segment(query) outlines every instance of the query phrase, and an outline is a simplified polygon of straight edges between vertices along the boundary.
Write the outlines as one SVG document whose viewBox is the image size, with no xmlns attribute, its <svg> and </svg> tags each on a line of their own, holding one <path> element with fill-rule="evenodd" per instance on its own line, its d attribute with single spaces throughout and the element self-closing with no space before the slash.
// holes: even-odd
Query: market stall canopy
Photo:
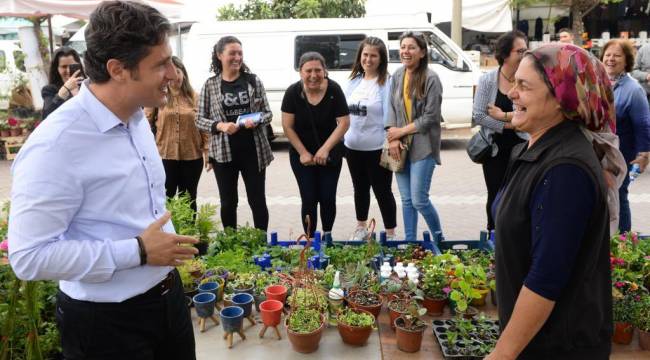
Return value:
<svg viewBox="0 0 650 360">
<path fill-rule="evenodd" d="M 87 19 L 95 8 L 103 1 L 99 0 L 2 0 L 0 3 L 0 16 L 25 17 L 38 17 L 54 15 L 63 15 L 76 18 Z M 137 0 L 140 2 L 145 3 L 157 9 L 162 13 L 169 18 L 180 17 L 185 4 L 185 0 Z"/>
<path fill-rule="evenodd" d="M 484 32 L 504 32 L 512 30 L 512 17 L 510 5 L 511 0 L 462 0 L 462 28 Z M 412 0 L 392 1 L 388 2 L 384 0 L 368 0 L 366 6 L 366 16 L 383 15 L 400 15 L 427 12 L 431 13 L 431 21 L 436 24 L 451 21 L 453 0 L 436 1 L 428 0 Z"/>
</svg>

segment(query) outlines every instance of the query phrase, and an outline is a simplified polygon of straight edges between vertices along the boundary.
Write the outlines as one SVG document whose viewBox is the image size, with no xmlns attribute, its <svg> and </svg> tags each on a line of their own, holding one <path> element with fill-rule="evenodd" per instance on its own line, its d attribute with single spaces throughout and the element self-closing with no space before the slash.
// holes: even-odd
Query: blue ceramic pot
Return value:
<svg viewBox="0 0 650 360">
<path fill-rule="evenodd" d="M 229 306 L 222 309 L 220 313 L 221 322 L 224 332 L 237 332 L 241 330 L 243 324 L 243 320 L 244 312 L 242 308 L 238 306 Z"/>
<path fill-rule="evenodd" d="M 199 293 L 208 292 L 213 293 L 218 299 L 220 290 L 220 284 L 216 282 L 205 282 L 207 283 L 200 284 L 198 287 L 198 291 Z"/>
<path fill-rule="evenodd" d="M 197 294 L 193 297 L 193 301 L 195 305 L 196 311 L 198 316 L 202 318 L 207 318 L 214 315 L 214 311 L 216 299 L 216 294 L 207 292 Z"/>
<path fill-rule="evenodd" d="M 235 307 L 236 306 L 241 307 L 243 311 L 243 316 L 246 317 L 250 316 L 252 311 L 252 307 L 254 300 L 253 296 L 247 293 L 242 293 L 232 296 L 232 302 Z"/>
</svg>

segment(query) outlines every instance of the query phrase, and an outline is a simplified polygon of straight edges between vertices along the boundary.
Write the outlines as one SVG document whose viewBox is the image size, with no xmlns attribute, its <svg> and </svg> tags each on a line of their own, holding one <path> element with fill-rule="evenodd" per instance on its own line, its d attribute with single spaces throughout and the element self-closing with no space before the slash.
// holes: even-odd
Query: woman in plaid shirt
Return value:
<svg viewBox="0 0 650 360">
<path fill-rule="evenodd" d="M 221 204 L 221 219 L 224 227 L 237 228 L 238 178 L 240 172 L 245 184 L 248 201 L 253 213 L 254 227 L 267 231 L 269 217 L 265 196 L 265 169 L 273 159 L 271 148 L 265 133 L 265 126 L 271 122 L 272 116 L 263 85 L 258 77 L 250 71 L 243 61 L 243 54 L 241 42 L 233 36 L 224 36 L 216 43 L 213 50 L 211 69 L 216 75 L 208 79 L 202 88 L 200 95 L 196 124 L 200 131 L 212 134 L 209 155 L 219 189 Z M 237 123 L 238 116 L 253 113 L 261 113 L 257 120 L 247 120 L 242 124 Z"/>
</svg>

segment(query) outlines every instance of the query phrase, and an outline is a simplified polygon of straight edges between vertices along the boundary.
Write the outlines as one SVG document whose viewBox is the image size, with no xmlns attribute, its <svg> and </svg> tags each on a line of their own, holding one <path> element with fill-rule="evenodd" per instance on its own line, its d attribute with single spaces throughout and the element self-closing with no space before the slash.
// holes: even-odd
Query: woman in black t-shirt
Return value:
<svg viewBox="0 0 650 360">
<path fill-rule="evenodd" d="M 290 163 L 298 184 L 302 203 L 301 214 L 303 219 L 309 214 L 312 226 L 307 230 L 307 224 L 303 222 L 304 231 L 312 238 L 317 224 L 317 207 L 319 203 L 322 222 L 323 236 L 330 236 L 336 213 L 336 195 L 338 179 L 340 174 L 343 152 L 341 141 L 349 126 L 349 112 L 344 93 L 337 83 L 327 78 L 325 59 L 317 52 L 307 52 L 301 56 L 299 63 L 300 81 L 290 86 L 285 93 L 282 104 L 282 120 L 284 132 L 292 146 L 290 153 Z"/>
<path fill-rule="evenodd" d="M 221 219 L 224 227 L 237 228 L 238 180 L 240 172 L 244 181 L 248 202 L 252 210 L 254 227 L 267 231 L 269 216 L 265 196 L 265 169 L 274 158 L 264 129 L 273 118 L 262 83 L 256 75 L 251 73 L 243 61 L 243 54 L 241 42 L 233 36 L 225 36 L 218 41 L 213 50 L 212 69 L 216 75 L 207 80 L 201 91 L 196 122 L 198 130 L 212 134 L 209 152 L 210 163 L 213 167 L 219 190 L 221 205 Z M 256 114 L 247 120 L 238 122 L 239 116 L 248 114 Z"/>
</svg>

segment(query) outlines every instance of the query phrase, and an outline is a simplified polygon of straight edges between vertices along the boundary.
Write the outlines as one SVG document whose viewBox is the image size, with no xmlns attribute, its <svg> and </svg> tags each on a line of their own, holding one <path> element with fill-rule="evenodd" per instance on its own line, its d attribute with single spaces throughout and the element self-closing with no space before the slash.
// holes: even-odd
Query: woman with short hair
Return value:
<svg viewBox="0 0 650 360">
<path fill-rule="evenodd" d="M 344 93 L 338 84 L 327 77 L 325 60 L 322 55 L 316 52 L 307 52 L 299 58 L 299 72 L 301 80 L 288 87 L 284 95 L 281 108 L 283 129 L 291 144 L 289 156 L 291 166 L 297 181 L 301 198 L 301 219 L 310 218 L 310 227 L 306 221 L 302 221 L 305 233 L 311 238 L 317 226 L 317 208 L 319 204 L 324 238 L 330 237 L 336 215 L 336 194 L 344 150 L 341 146 L 340 142 L 349 126 L 349 112 Z"/>
</svg>

